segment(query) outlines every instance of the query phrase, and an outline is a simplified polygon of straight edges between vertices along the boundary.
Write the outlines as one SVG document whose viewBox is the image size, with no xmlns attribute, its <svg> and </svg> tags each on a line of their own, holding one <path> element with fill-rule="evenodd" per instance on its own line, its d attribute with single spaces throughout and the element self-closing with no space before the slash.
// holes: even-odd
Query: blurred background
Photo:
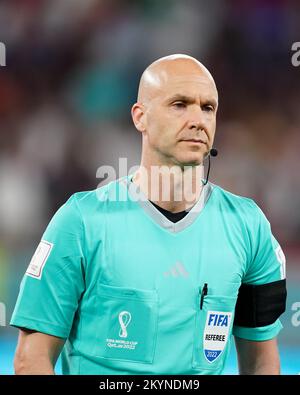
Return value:
<svg viewBox="0 0 300 395">
<path fill-rule="evenodd" d="M 104 165 L 113 165 L 119 175 L 118 162 L 120 157 L 128 159 L 128 168 L 139 163 L 141 151 L 141 138 L 130 119 L 130 107 L 135 101 L 140 75 L 146 66 L 159 57 L 174 53 L 185 53 L 198 58 L 209 68 L 216 80 L 220 98 L 215 146 L 219 149 L 219 156 L 212 161 L 211 181 L 234 193 L 253 198 L 261 207 L 271 222 L 273 232 L 286 253 L 289 294 L 286 313 L 282 317 L 284 328 L 279 337 L 283 374 L 296 374 L 300 372 L 300 317 L 296 310 L 300 308 L 300 182 L 299 173 L 300 129 L 300 67 L 292 66 L 292 44 L 300 39 L 300 1 L 278 0 L 177 0 L 2 0 L 0 4 L 0 41 L 6 45 L 6 67 L 0 67 L 0 355 L 0 374 L 11 374 L 13 370 L 12 360 L 17 338 L 17 330 L 8 326 L 17 295 L 19 284 L 49 219 L 73 192 L 96 188 L 101 180 L 96 178 L 97 167 Z M 226 372 L 237 374 L 234 348 Z"/>
</svg>

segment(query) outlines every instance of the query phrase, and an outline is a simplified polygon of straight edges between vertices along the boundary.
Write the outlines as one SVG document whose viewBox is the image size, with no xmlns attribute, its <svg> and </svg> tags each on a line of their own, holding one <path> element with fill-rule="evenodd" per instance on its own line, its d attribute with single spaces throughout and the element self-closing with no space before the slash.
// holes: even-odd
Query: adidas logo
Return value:
<svg viewBox="0 0 300 395">
<path fill-rule="evenodd" d="M 164 272 L 164 276 L 167 277 L 188 277 L 189 275 L 189 274 L 186 270 L 184 266 L 181 262 L 176 262 L 176 263 L 168 272 Z"/>
</svg>

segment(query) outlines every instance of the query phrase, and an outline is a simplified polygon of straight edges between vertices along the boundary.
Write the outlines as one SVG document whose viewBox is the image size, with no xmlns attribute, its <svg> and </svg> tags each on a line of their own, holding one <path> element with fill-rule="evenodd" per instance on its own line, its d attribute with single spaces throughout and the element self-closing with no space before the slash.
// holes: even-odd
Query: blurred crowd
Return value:
<svg viewBox="0 0 300 395">
<path fill-rule="evenodd" d="M 219 156 L 212 161 L 211 181 L 232 192 L 253 198 L 265 212 L 272 225 L 273 232 L 282 245 L 298 249 L 300 245 L 300 179 L 298 173 L 300 141 L 300 69 L 291 65 L 291 43 L 300 40 L 300 5 L 298 1 L 268 0 L 177 0 L 8 0 L 0 2 L 0 41 L 6 45 L 6 66 L 0 69 L 0 300 L 14 299 L 21 276 L 51 216 L 75 191 L 95 189 L 100 181 L 96 176 L 97 168 L 102 165 L 114 165 L 118 170 L 118 158 L 127 157 L 129 166 L 139 164 L 141 149 L 141 137 L 135 130 L 130 117 L 130 107 L 135 101 L 139 78 L 145 67 L 155 59 L 173 53 L 186 53 L 198 58 L 209 68 L 216 80 L 220 98 L 216 139 Z"/>
</svg>

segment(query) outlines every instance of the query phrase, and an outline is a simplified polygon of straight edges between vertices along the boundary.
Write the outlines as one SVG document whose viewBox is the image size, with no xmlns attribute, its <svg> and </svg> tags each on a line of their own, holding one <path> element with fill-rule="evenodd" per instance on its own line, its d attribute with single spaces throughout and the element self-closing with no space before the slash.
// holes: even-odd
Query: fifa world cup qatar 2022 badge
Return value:
<svg viewBox="0 0 300 395">
<path fill-rule="evenodd" d="M 126 339 L 128 336 L 128 332 L 127 327 L 129 326 L 132 317 L 130 312 L 126 311 L 123 311 L 118 314 L 119 330 L 118 335 L 120 339 L 112 339 L 110 338 L 106 339 L 106 343 L 109 348 L 114 348 L 131 350 L 135 350 L 138 343 L 137 341 L 120 340 L 122 339 Z"/>
<path fill-rule="evenodd" d="M 209 363 L 213 363 L 221 355 L 224 350 L 228 340 L 229 335 L 229 331 L 232 318 L 232 313 L 228 312 L 212 311 L 208 311 L 206 321 L 203 337 L 203 348 L 205 357 Z"/>
</svg>

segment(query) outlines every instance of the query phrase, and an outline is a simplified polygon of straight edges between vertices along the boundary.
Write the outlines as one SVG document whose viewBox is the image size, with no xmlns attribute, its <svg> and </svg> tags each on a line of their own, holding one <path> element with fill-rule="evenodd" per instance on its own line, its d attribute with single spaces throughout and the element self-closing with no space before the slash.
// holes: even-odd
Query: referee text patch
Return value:
<svg viewBox="0 0 300 395">
<path fill-rule="evenodd" d="M 232 313 L 226 312 L 212 311 L 208 311 L 207 316 L 203 339 L 204 347 L 204 353 L 205 357 L 209 363 L 214 362 L 221 354 L 225 348 L 228 338 L 229 334 L 229 330 L 232 316 Z"/>
</svg>

